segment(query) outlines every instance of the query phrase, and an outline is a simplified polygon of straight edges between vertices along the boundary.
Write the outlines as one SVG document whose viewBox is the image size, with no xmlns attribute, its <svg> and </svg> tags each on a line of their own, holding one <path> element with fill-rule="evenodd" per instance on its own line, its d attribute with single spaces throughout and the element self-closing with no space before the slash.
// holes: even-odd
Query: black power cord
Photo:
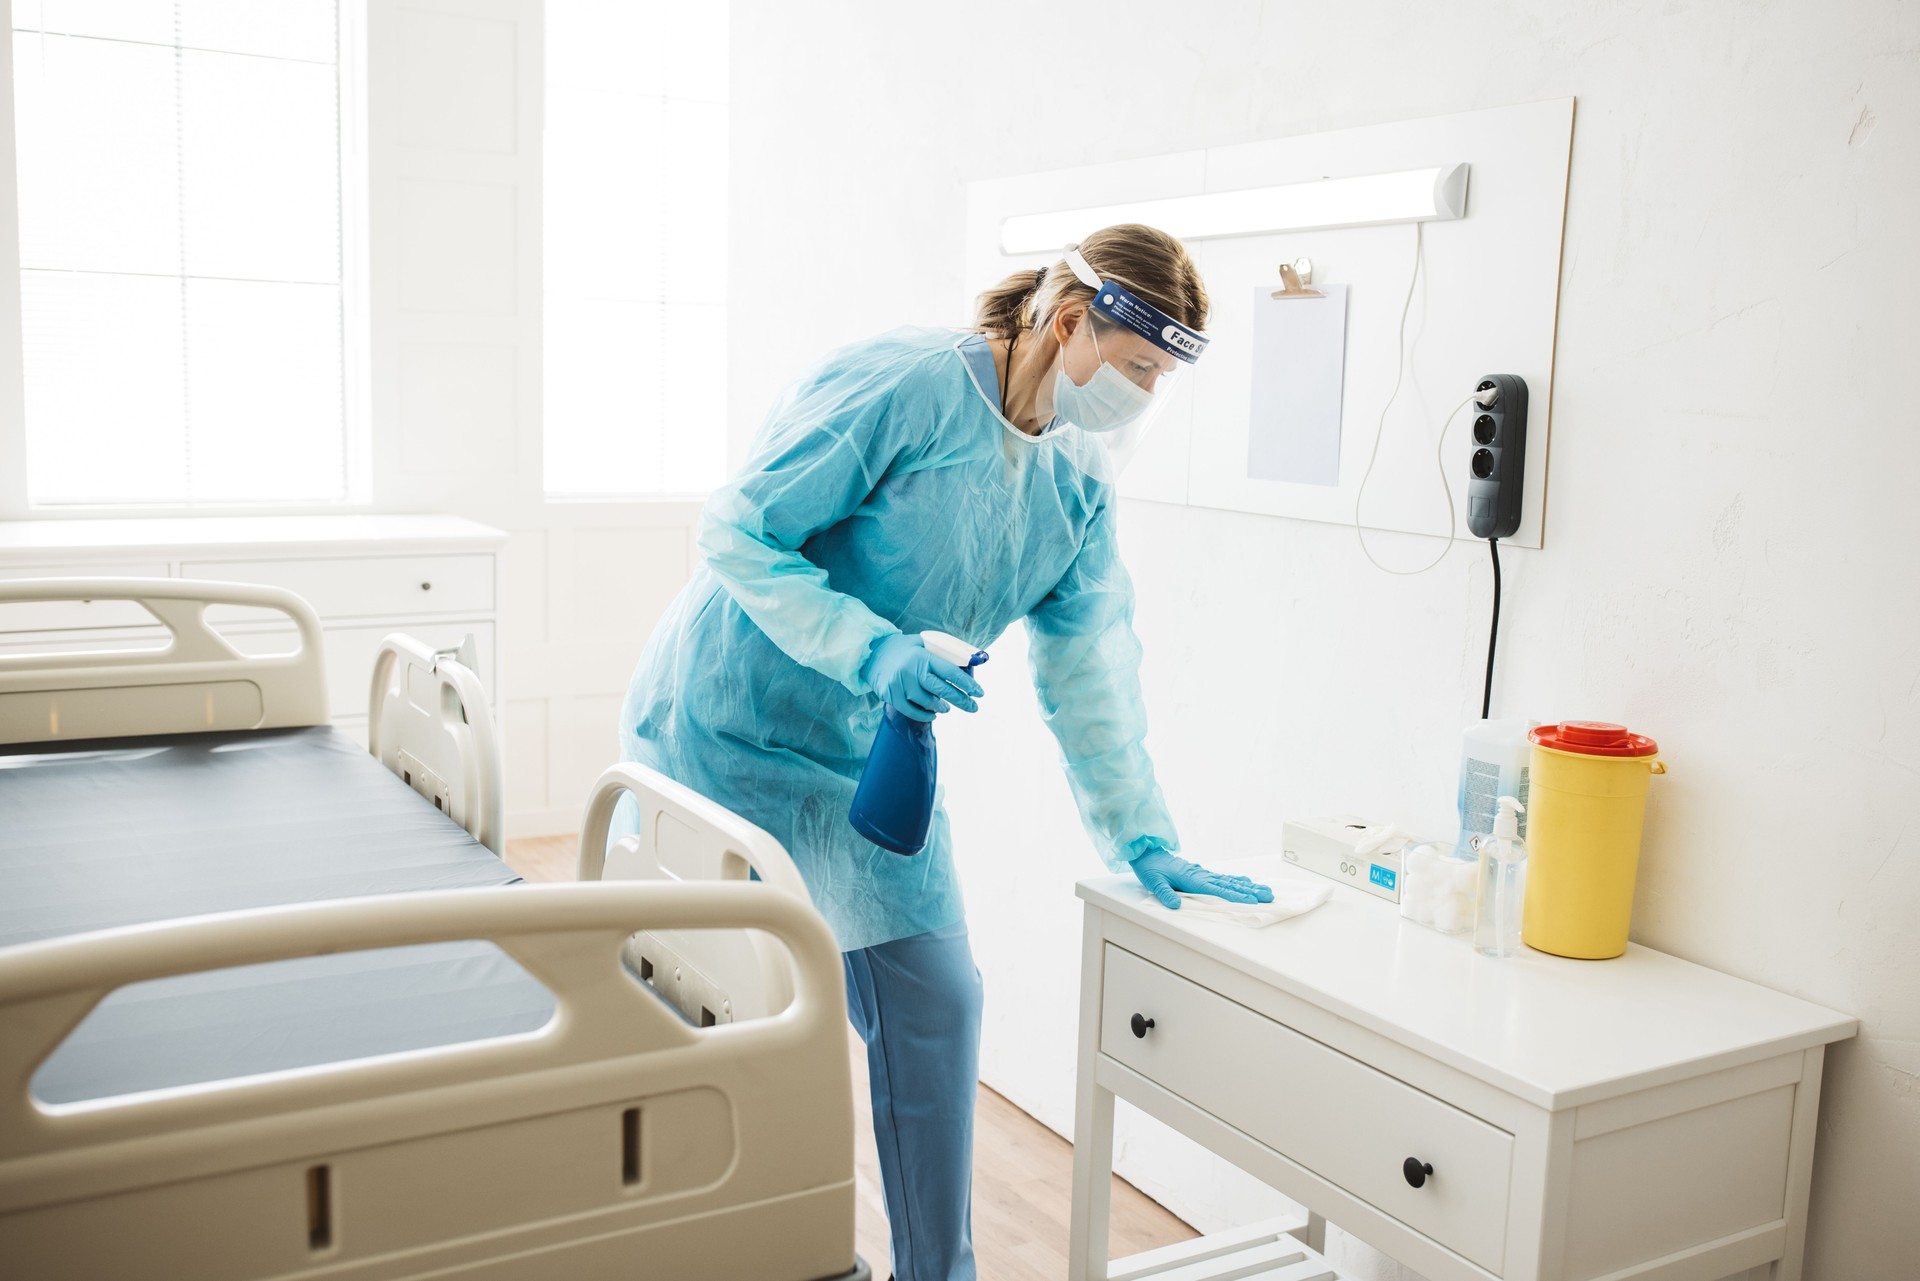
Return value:
<svg viewBox="0 0 1920 1281">
<path fill-rule="evenodd" d="M 1494 593 L 1489 633 L 1486 671 L 1483 692 L 1482 719 L 1489 719 L 1491 692 L 1501 604 L 1502 588 L 1501 568 L 1498 553 L 1498 539 L 1489 538 L 1488 542 L 1492 559 Z"/>
</svg>

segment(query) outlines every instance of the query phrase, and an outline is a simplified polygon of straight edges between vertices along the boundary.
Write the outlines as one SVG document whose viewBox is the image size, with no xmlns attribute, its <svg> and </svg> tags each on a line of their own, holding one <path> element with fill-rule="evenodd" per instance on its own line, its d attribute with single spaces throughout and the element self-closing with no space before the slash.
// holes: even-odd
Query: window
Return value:
<svg viewBox="0 0 1920 1281">
<path fill-rule="evenodd" d="M 14 0 L 12 11 L 28 497 L 36 505 L 89 503 L 145 505 L 326 502 L 353 497 L 347 370 L 354 299 L 343 289 L 340 22 L 333 0 Z"/>
<path fill-rule="evenodd" d="M 544 204 L 544 450 L 546 491 L 553 496 L 612 497 L 704 492 L 723 479 L 726 455 L 727 5 L 649 0 L 547 0 Z"/>
</svg>

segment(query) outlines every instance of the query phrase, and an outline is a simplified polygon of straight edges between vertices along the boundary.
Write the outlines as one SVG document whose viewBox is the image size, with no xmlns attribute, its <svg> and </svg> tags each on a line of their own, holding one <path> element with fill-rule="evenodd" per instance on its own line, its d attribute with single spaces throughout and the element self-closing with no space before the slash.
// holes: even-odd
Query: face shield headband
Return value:
<svg viewBox="0 0 1920 1281">
<path fill-rule="evenodd" d="M 1075 246 L 1066 251 L 1065 260 L 1077 278 L 1096 292 L 1089 309 L 1130 332 L 1187 365 L 1195 364 L 1211 340 L 1181 323 L 1115 281 L 1103 281 Z"/>
</svg>

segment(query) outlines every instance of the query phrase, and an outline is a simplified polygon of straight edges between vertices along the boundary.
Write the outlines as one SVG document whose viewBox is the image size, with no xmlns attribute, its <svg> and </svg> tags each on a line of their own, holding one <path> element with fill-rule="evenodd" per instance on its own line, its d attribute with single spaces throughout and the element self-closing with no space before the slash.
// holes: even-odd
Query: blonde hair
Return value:
<svg viewBox="0 0 1920 1281">
<path fill-rule="evenodd" d="M 1076 246 L 1100 279 L 1115 281 L 1190 328 L 1203 330 L 1211 308 L 1201 276 L 1182 244 L 1166 233 L 1141 224 L 1120 224 L 1092 233 Z M 1046 323 L 1064 306 L 1091 301 L 1094 290 L 1080 281 L 1063 258 L 1043 269 L 1018 272 L 976 298 L 975 330 L 1003 339 Z"/>
</svg>

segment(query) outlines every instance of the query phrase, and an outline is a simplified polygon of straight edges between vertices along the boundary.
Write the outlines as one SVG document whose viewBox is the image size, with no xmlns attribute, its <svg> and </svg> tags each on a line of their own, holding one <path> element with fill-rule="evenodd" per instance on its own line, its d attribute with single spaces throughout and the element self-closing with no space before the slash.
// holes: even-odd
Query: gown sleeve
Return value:
<svg viewBox="0 0 1920 1281">
<path fill-rule="evenodd" d="M 826 573 L 800 553 L 807 540 L 853 513 L 900 460 L 907 444 L 902 421 L 933 412 L 911 377 L 913 369 L 849 349 L 829 358 L 787 393 L 771 413 L 742 472 L 708 498 L 699 521 L 698 543 L 705 561 L 747 616 L 790 658 L 839 682 L 856 695 L 872 691 L 862 674 L 875 642 L 899 630 L 857 599 L 831 588 Z"/>
<path fill-rule="evenodd" d="M 1027 618 L 1034 683 L 1043 718 L 1059 745 L 1063 767 L 1086 830 L 1107 866 L 1118 871 L 1147 848 L 1178 849 L 1178 837 L 1144 744 L 1148 723 L 1139 677 L 1142 648 L 1131 626 L 1134 600 L 1131 580 L 1119 556 L 1111 496 L 1096 511 L 1081 549 L 1065 575 Z"/>
</svg>

